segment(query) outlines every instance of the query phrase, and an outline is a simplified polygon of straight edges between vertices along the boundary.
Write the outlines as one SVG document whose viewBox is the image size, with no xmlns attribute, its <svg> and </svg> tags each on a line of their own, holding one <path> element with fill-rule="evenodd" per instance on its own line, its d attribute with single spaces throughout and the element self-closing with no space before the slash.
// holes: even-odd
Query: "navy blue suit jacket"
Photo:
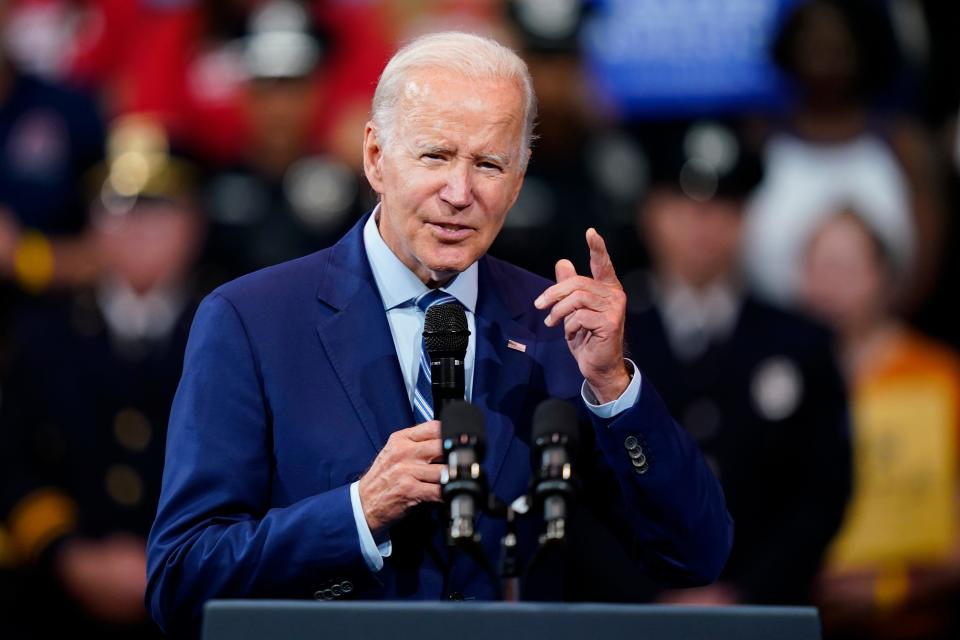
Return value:
<svg viewBox="0 0 960 640">
<path fill-rule="evenodd" d="M 199 308 L 187 347 L 182 377 L 172 409 L 161 498 L 148 545 L 148 608 L 166 630 L 195 629 L 205 600 L 228 597 L 310 597 L 325 584 L 350 584 L 350 596 L 371 599 L 437 599 L 458 593 L 467 598 L 496 599 L 498 582 L 472 559 L 444 548 L 437 507 L 421 509 L 390 529 L 394 551 L 377 574 L 369 571 L 362 556 L 348 486 L 367 469 L 392 432 L 415 424 L 385 313 L 363 248 L 362 229 L 366 216 L 333 247 L 235 280 L 212 293 Z M 483 466 L 492 492 L 508 502 L 527 491 L 530 480 L 530 419 L 537 404 L 547 397 L 571 398 L 581 407 L 587 426 L 578 469 L 584 480 L 581 502 L 634 548 L 647 572 L 671 584 L 704 584 L 716 579 L 728 556 L 733 532 L 721 489 L 690 438 L 670 417 L 647 379 L 635 406 L 610 420 L 597 419 L 584 409 L 580 395 L 582 377 L 559 328 L 547 328 L 532 301 L 551 283 L 492 257 L 479 261 L 479 295 L 476 314 L 476 358 L 472 402 L 485 412 L 488 446 Z M 505 526 L 500 519 L 482 515 L 477 524 L 487 556 L 495 562 Z M 630 434 L 640 439 L 650 465 L 643 475 L 636 473 L 623 443 Z M 537 523 L 520 532 L 524 550 L 534 548 Z M 509 339 L 526 345 L 525 352 L 506 347 Z"/>
</svg>

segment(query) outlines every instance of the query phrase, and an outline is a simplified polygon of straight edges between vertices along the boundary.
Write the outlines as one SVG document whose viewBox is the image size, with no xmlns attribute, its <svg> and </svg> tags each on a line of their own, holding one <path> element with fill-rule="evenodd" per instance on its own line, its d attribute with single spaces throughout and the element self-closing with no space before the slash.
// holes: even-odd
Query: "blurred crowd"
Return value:
<svg viewBox="0 0 960 640">
<path fill-rule="evenodd" d="M 960 48 L 955 8 L 935 0 L 766 0 L 777 16 L 759 46 L 784 88 L 780 99 L 764 105 L 728 102 L 640 113 L 607 94 L 583 42 L 592 22 L 626 4 L 613 0 L 0 0 L 0 638 L 39 638 L 89 631 L 97 637 L 155 637 L 144 610 L 145 542 L 159 493 L 166 425 L 193 311 L 202 296 L 227 279 L 328 246 L 376 203 L 361 171 L 361 135 L 379 72 L 398 44 L 424 32 L 456 28 L 492 36 L 519 51 L 530 67 L 539 101 L 537 137 L 524 188 L 491 252 L 549 278 L 561 256 L 586 267 L 585 229 L 593 225 L 604 235 L 629 297 L 628 349 L 682 426 L 693 434 L 723 486 L 737 527 L 733 554 L 719 583 L 702 589 L 666 592 L 639 580 L 626 552 L 600 530 L 583 527 L 572 600 L 703 604 L 812 604 L 819 607 L 827 638 L 951 638 L 960 635 L 960 322 L 950 283 L 958 273 L 960 185 Z M 694 21 L 711 3 L 644 0 L 650 10 L 689 4 L 675 19 Z"/>
</svg>

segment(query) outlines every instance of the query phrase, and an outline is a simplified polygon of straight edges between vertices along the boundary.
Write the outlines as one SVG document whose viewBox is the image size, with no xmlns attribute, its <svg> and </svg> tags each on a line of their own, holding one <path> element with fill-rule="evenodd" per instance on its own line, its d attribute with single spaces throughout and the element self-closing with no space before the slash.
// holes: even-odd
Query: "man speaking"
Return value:
<svg viewBox="0 0 960 640">
<path fill-rule="evenodd" d="M 582 507 L 626 542 L 645 572 L 673 586 L 705 584 L 717 577 L 728 556 L 733 531 L 720 488 L 688 436 L 672 421 L 655 392 L 624 355 L 625 297 L 600 235 L 588 230 L 591 276 L 578 275 L 568 259 L 557 262 L 555 284 L 485 255 L 520 190 L 529 154 L 536 103 L 526 66 L 514 53 L 491 40 L 460 32 L 421 37 L 398 52 L 387 65 L 378 84 L 363 139 L 365 173 L 381 202 L 332 248 L 245 276 L 218 289 L 204 301 L 194 321 L 170 421 L 162 495 L 149 542 L 147 604 L 164 630 L 196 630 L 204 601 L 213 598 L 495 599 L 499 582 L 476 556 L 453 552 L 445 546 L 441 500 L 442 444 L 429 393 L 423 393 L 422 335 L 425 310 L 438 295 L 463 307 L 470 334 L 464 365 L 466 400 L 482 410 L 488 438 L 482 465 L 491 493 L 509 503 L 530 487 L 531 421 L 535 408 L 547 397 L 573 400 L 589 423 L 578 460 Z M 504 519 L 484 514 L 476 522 L 484 556 L 495 561 L 505 528 Z M 533 552 L 538 529 L 520 529 L 521 555 Z"/>
</svg>

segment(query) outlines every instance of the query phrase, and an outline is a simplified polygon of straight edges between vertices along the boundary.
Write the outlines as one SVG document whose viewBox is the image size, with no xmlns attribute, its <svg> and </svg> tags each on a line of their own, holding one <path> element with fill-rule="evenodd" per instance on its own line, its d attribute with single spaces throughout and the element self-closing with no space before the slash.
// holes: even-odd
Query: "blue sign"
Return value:
<svg viewBox="0 0 960 640">
<path fill-rule="evenodd" d="M 784 18 L 799 0 L 602 0 L 583 33 L 584 55 L 599 94 L 625 115 L 640 116 L 690 116 L 779 106 L 787 93 L 784 81 L 771 60 L 770 47 Z"/>
</svg>

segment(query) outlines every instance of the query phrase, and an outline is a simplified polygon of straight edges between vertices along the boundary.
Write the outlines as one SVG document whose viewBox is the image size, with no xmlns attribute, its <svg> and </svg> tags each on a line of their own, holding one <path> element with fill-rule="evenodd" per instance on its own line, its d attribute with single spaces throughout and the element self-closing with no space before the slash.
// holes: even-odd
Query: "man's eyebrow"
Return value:
<svg viewBox="0 0 960 640">
<path fill-rule="evenodd" d="M 482 162 L 487 161 L 503 166 L 509 166 L 511 162 L 511 158 L 507 154 L 487 153 L 481 153 L 474 156 L 476 159 Z"/>
<path fill-rule="evenodd" d="M 439 154 L 450 153 L 450 148 L 442 144 L 433 143 L 419 144 L 417 148 L 421 154 Z"/>
<path fill-rule="evenodd" d="M 474 160 L 482 162 L 490 162 L 505 167 L 511 165 L 511 156 L 507 154 L 493 153 L 478 153 L 473 155 Z M 418 154 L 434 154 L 443 155 L 451 153 L 452 149 L 447 144 L 430 142 L 415 145 Z"/>
</svg>

